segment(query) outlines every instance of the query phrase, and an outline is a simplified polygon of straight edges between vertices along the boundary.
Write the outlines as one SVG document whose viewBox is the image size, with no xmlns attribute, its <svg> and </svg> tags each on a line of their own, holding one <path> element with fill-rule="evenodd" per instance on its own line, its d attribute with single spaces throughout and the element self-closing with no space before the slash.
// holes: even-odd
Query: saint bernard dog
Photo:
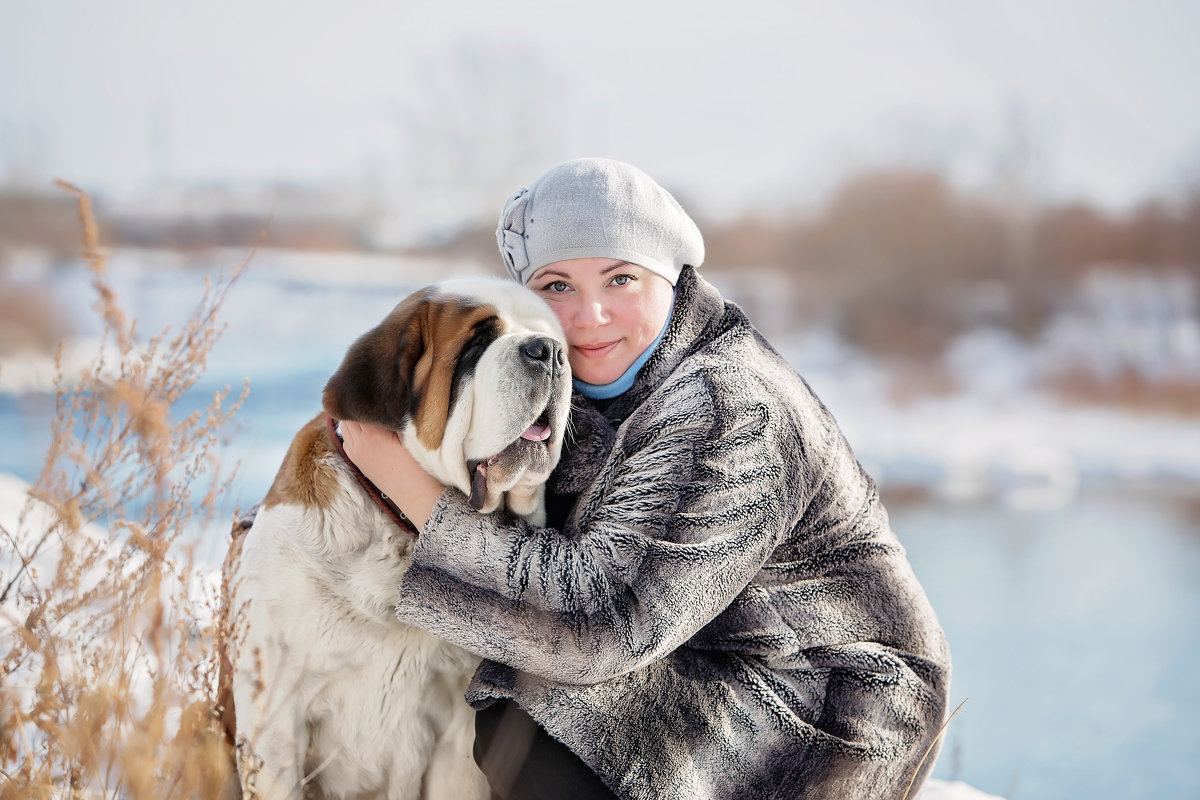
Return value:
<svg viewBox="0 0 1200 800">
<path fill-rule="evenodd" d="M 354 342 L 323 391 L 323 412 L 298 432 L 270 489 L 249 526 L 236 536 L 227 563 L 229 633 L 224 645 L 233 701 L 223 712 L 236 740 L 238 769 L 243 796 L 263 798 L 420 798 L 458 800 L 488 797 L 488 783 L 472 759 L 474 713 L 463 697 L 479 658 L 395 618 L 394 599 L 411 558 L 417 535 L 397 508 L 347 460 L 337 432 L 338 420 L 354 420 L 394 429 L 421 466 L 441 482 L 462 491 L 482 514 L 502 507 L 539 525 L 544 522 L 543 484 L 559 458 L 569 409 L 571 385 L 563 331 L 550 309 L 533 292 L 508 281 L 477 279 L 440 283 L 408 296 L 379 325 Z"/>
</svg>

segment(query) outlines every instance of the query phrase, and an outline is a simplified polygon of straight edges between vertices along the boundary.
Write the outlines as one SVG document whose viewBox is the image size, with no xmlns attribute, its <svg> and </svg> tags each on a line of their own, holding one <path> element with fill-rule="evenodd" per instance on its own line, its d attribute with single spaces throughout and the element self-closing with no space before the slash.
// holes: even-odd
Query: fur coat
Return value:
<svg viewBox="0 0 1200 800">
<path fill-rule="evenodd" d="M 455 489 L 444 493 L 423 530 L 399 596 L 398 617 L 485 657 L 467 695 L 478 709 L 510 696 L 544 728 L 582 758 L 621 798 L 777 798 L 900 799 L 944 719 L 951 668 L 942 630 L 891 528 L 876 491 L 825 406 L 739 311 L 689 268 L 680 276 L 669 330 L 631 389 L 599 410 L 577 394 L 572 415 L 574 434 L 549 485 L 549 505 L 570 509 L 556 528 L 536 528 L 504 516 L 478 516 Z M 914 781 L 913 796 L 934 762 L 932 751 Z"/>
</svg>

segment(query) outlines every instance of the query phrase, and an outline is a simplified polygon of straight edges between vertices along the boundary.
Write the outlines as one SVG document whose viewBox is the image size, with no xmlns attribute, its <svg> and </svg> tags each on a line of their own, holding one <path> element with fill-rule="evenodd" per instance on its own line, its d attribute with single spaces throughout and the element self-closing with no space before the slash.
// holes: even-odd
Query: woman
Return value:
<svg viewBox="0 0 1200 800">
<path fill-rule="evenodd" d="M 479 712 L 477 757 L 499 795 L 518 797 L 729 798 L 900 798 L 915 776 L 913 795 L 933 763 L 931 748 L 945 711 L 950 659 L 941 629 L 890 527 L 876 491 L 824 406 L 735 306 L 694 273 L 704 257 L 701 234 L 673 197 L 635 167 L 602 158 L 563 163 L 507 200 L 496 236 L 510 275 L 544 297 L 564 325 L 576 389 L 572 412 L 573 436 L 548 486 L 549 528 L 536 528 L 500 515 L 480 519 L 462 495 L 427 478 L 390 432 L 343 423 L 347 452 L 420 526 L 421 532 L 398 608 L 399 617 L 485 657 L 467 695 Z M 512 757 L 495 754 L 522 735 L 499 726 L 514 717 L 527 720 L 532 749 L 514 778 Z"/>
</svg>

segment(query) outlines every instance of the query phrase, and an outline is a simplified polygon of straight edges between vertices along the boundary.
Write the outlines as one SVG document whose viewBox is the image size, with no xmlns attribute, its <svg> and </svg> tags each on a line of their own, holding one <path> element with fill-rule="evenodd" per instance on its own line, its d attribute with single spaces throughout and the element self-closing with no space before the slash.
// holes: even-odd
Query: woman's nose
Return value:
<svg viewBox="0 0 1200 800">
<path fill-rule="evenodd" d="M 575 323 L 576 327 L 584 328 L 597 327 L 607 322 L 607 313 L 602 304 L 598 301 L 588 301 L 580 304 L 575 317 Z"/>
</svg>

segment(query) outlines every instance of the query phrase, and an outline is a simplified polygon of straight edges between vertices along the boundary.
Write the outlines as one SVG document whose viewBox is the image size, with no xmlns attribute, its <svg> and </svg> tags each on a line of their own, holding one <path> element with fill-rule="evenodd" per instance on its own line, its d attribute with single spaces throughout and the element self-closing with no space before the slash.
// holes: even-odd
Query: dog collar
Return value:
<svg viewBox="0 0 1200 800">
<path fill-rule="evenodd" d="M 367 493 L 388 517 L 400 527 L 415 536 L 419 535 L 419 531 L 396 504 L 371 481 L 362 472 L 353 462 L 345 451 L 342 439 L 336 428 L 337 421 L 331 416 L 327 414 L 327 428 L 330 438 L 338 453 Z"/>
</svg>

